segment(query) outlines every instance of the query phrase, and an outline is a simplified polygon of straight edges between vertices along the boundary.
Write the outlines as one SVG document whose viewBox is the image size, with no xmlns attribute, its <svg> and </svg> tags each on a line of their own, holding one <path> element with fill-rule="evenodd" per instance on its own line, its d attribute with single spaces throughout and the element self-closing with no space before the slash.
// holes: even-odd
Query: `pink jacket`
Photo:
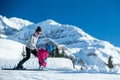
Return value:
<svg viewBox="0 0 120 80">
<path fill-rule="evenodd" d="M 38 54 L 38 58 L 40 62 L 43 67 L 46 67 L 47 63 L 46 64 L 45 59 L 49 58 L 48 57 L 48 51 L 42 48 L 40 49 L 39 50 L 37 56 Z"/>
</svg>

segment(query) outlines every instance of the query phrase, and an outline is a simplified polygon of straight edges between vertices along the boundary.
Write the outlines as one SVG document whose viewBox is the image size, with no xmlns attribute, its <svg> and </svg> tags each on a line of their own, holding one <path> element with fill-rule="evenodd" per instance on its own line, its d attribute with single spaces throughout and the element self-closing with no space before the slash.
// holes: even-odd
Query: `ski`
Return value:
<svg viewBox="0 0 120 80">
<path fill-rule="evenodd" d="M 20 69 L 8 68 L 2 68 L 2 70 L 18 70 L 31 71 L 48 71 L 48 70 L 36 69 Z"/>
</svg>

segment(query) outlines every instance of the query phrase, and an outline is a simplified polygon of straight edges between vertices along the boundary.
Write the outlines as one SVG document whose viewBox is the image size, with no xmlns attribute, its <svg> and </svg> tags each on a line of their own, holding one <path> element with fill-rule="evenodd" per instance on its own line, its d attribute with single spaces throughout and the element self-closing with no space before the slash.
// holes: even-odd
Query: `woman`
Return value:
<svg viewBox="0 0 120 80">
<path fill-rule="evenodd" d="M 22 66 L 24 62 L 28 60 L 30 57 L 31 53 L 35 56 L 37 57 L 37 54 L 38 50 L 36 46 L 37 41 L 40 33 L 41 32 L 41 28 L 42 27 L 38 26 L 34 34 L 32 34 L 32 35 L 28 41 L 28 43 L 26 45 L 26 57 L 24 58 L 20 61 L 15 69 L 21 70 L 26 68 L 22 68 L 24 67 Z"/>
</svg>

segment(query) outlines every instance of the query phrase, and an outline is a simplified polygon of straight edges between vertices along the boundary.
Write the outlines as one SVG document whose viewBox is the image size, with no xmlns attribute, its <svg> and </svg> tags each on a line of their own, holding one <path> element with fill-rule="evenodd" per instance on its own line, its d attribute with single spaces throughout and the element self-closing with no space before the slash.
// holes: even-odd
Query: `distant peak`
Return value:
<svg viewBox="0 0 120 80">
<path fill-rule="evenodd" d="M 46 22 L 52 25 L 61 25 L 59 23 L 54 20 L 50 19 L 46 20 Z"/>
<path fill-rule="evenodd" d="M 7 18 L 4 16 L 0 15 L 1 20 L 2 19 Z"/>
</svg>

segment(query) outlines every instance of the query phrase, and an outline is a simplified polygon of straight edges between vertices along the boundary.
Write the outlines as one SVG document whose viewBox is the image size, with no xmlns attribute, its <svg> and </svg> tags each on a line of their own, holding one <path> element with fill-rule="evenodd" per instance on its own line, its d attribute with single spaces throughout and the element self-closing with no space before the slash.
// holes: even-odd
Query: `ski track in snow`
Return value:
<svg viewBox="0 0 120 80">
<path fill-rule="evenodd" d="M 120 74 L 105 74 L 101 73 L 97 74 L 93 73 L 76 73 L 72 71 L 66 71 L 60 70 L 62 71 L 58 70 L 60 71 L 56 70 L 42 71 L 36 71 L 32 70 L 34 71 L 30 70 L 32 71 L 18 70 L 13 71 L 15 70 L 0 70 L 0 80 L 120 80 Z"/>
</svg>

